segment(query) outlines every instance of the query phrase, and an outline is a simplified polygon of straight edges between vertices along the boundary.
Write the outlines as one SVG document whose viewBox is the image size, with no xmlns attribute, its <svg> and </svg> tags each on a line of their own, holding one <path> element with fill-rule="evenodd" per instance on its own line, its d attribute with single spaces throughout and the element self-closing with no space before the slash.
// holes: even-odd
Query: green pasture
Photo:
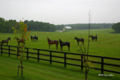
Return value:
<svg viewBox="0 0 120 80">
<path fill-rule="evenodd" d="M 63 47 L 63 51 L 68 52 L 71 52 L 78 53 L 79 46 L 77 45 L 77 41 L 73 39 L 75 38 L 73 37 L 83 38 L 85 39 L 85 43 L 84 44 L 86 47 L 87 49 L 88 41 L 88 30 L 72 30 L 74 31 L 69 31 L 61 33 L 59 32 L 37 32 L 32 31 L 28 37 L 30 38 L 30 36 L 30 35 L 35 36 L 33 35 L 37 35 L 39 39 L 37 42 L 35 41 L 32 42 L 31 39 L 29 39 L 29 40 L 26 44 L 27 47 L 34 48 L 45 49 L 49 49 L 48 43 L 47 41 L 47 37 L 48 37 L 52 40 L 57 40 L 61 39 L 64 43 L 66 41 L 70 42 L 70 51 L 68 51 L 67 45 Z M 90 32 L 91 35 L 96 35 L 97 33 L 98 39 L 97 41 L 92 41 L 90 38 L 90 41 L 89 54 L 92 55 L 104 56 L 111 57 L 120 58 L 120 53 L 119 55 L 120 49 L 120 34 L 114 33 L 115 32 L 111 29 L 94 29 L 90 30 Z M 0 33 L 0 41 L 4 39 L 8 39 L 6 38 L 11 37 L 11 41 L 9 41 L 9 45 L 13 45 L 16 46 L 18 45 L 16 40 L 13 39 L 15 35 L 12 33 Z M 55 50 L 60 51 L 60 47 L 59 45 L 59 50 L 58 48 L 57 50 L 55 45 L 51 45 L 50 48 L 50 50 Z"/>
<path fill-rule="evenodd" d="M 79 50 L 80 46 L 78 46 L 77 41 L 73 39 L 75 38 L 73 37 L 84 38 L 85 41 L 84 44 L 87 49 L 88 41 L 88 30 L 70 30 L 72 31 L 62 32 L 63 33 L 57 32 L 42 32 L 32 31 L 28 37 L 29 37 L 29 41 L 26 43 L 26 47 L 33 48 L 45 49 L 49 50 L 48 42 L 47 41 L 47 37 L 48 37 L 52 40 L 57 40 L 61 39 L 63 42 L 66 41 L 70 42 L 70 50 L 69 52 L 67 46 L 65 46 L 63 47 L 63 51 L 68 52 L 78 53 L 80 52 L 76 52 Z M 111 29 L 94 29 L 90 30 L 90 32 L 91 35 L 96 35 L 97 33 L 98 39 L 97 41 L 92 41 L 92 39 L 90 39 L 89 54 L 91 55 L 104 56 L 109 57 L 120 58 L 120 34 L 116 33 Z M 40 64 L 37 63 L 37 60 L 33 59 L 29 59 L 29 61 L 36 62 L 34 65 L 42 66 L 47 66 L 45 65 L 49 66 L 44 68 L 50 68 L 49 71 L 52 68 L 57 70 L 57 68 L 60 69 L 64 68 L 64 65 L 62 64 L 56 63 L 52 63 L 51 67 L 49 64 L 49 62 L 43 61 L 39 62 Z M 67 69 L 68 73 L 62 73 L 65 74 L 66 77 L 70 70 L 72 74 L 73 73 L 74 73 L 82 76 L 78 76 L 78 80 L 84 80 L 84 78 L 80 78 L 84 76 L 83 72 L 80 71 L 81 68 L 72 66 L 67 65 L 66 69 L 60 70 L 63 71 Z M 13 39 L 15 35 L 12 33 L 0 33 L 0 41 L 9 37 L 11 37 L 11 41 L 9 41 L 8 45 L 12 45 L 16 46 L 18 45 L 16 40 Z M 89 80 L 94 80 L 94 77 L 92 76 L 95 76 L 95 79 L 100 78 L 100 80 L 101 80 L 101 77 L 96 76 L 101 72 L 93 69 L 92 68 L 89 74 L 89 76 L 92 78 Z M 114 74 L 114 77 L 102 77 L 102 80 L 110 80 L 114 79 L 119 80 L 120 78 L 118 75 L 119 74 Z M 39 68 L 36 69 L 36 66 L 33 66 L 35 67 L 31 67 L 36 70 L 30 70 L 30 72 L 31 74 L 28 74 L 29 71 L 28 71 L 24 74 L 32 75 L 33 72 L 37 74 L 35 75 L 42 74 L 40 69 L 39 72 L 37 72 L 35 71 Z M 105 62 L 108 63 L 112 63 L 120 65 L 120 62 L 116 60 L 112 60 L 106 59 Z M 118 71 L 120 71 L 120 68 L 117 67 L 105 66 L 105 69 L 113 70 Z M 31 41 L 30 36 L 30 35 L 32 36 L 37 35 L 38 37 L 38 41 Z M 60 51 L 60 45 L 57 50 L 55 45 L 51 45 L 50 48 L 50 50 L 53 50 Z M 79 59 L 82 57 L 78 56 L 67 55 L 67 57 L 72 58 Z M 99 61 L 101 60 L 97 58 L 89 57 L 90 60 L 95 61 Z M 0 56 L 1 62 L 5 59 L 2 58 L 7 58 L 8 54 L 4 54 L 2 55 L 7 57 L 4 57 Z M 77 61 L 68 60 L 67 62 L 79 64 L 81 63 Z M 54 60 L 61 61 L 63 62 L 65 60 L 58 58 L 51 58 Z M 100 68 L 101 66 L 102 65 L 93 64 L 94 67 L 96 67 Z M 25 57 L 25 64 L 26 68 L 28 65 L 26 65 L 31 63 L 29 62 L 27 62 Z M 53 55 L 55 55 L 64 56 L 64 55 L 56 53 L 53 53 Z M 59 75 L 60 79 L 61 80 L 68 79 L 66 78 L 62 78 L 63 75 L 62 75 L 60 77 Z M 48 54 L 49 54 L 49 52 L 41 51 L 41 53 Z M 12 55 L 14 56 L 11 55 L 11 58 L 15 58 L 16 62 L 16 56 Z M 49 59 L 49 57 L 44 56 L 40 56 L 47 59 Z M 30 54 L 32 55 L 29 56 L 32 56 L 37 57 L 37 55 Z M 31 49 L 30 51 L 34 52 L 38 52 L 36 51 Z M 59 79 L 54 76 L 52 77 L 55 78 L 57 79 L 55 80 L 59 80 Z M 40 80 L 47 80 L 47 78 L 44 78 Z M 71 78 L 67 80 L 73 80 L 75 79 Z M 10 65 L 11 67 L 14 66 L 18 66 L 16 65 Z M 43 76 L 47 76 L 45 72 Z M 10 59 L 12 60 L 13 63 L 14 61 L 14 59 Z M 57 74 L 60 74 L 59 71 L 59 69 Z M 30 66 L 32 66 L 33 63 L 32 62 Z M 10 72 L 8 68 L 8 73 Z M 111 74 L 106 72 L 105 72 L 107 74 Z M 2 64 L 4 64 L 5 65 L 4 61 Z M 4 50 L 4 52 L 8 52 L 6 51 Z M 17 35 L 18 37 L 20 36 L 18 35 Z M 12 49 L 17 49 L 15 48 L 14 48 Z M 16 63 L 18 64 L 17 61 Z M 44 65 L 39 65 L 42 64 Z M 33 77 L 35 76 L 34 74 Z M 50 79 L 53 80 L 52 78 Z M 53 74 L 55 74 L 54 72 Z M 5 76 L 7 76 L 6 74 Z M 32 78 L 31 80 L 33 80 Z M 76 78 L 75 80 L 77 80 Z"/>
</svg>

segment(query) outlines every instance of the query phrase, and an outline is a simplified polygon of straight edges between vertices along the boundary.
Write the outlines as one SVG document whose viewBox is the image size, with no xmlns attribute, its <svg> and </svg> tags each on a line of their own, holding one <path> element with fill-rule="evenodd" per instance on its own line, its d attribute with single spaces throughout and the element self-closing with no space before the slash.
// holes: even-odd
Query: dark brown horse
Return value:
<svg viewBox="0 0 120 80">
<path fill-rule="evenodd" d="M 4 44 L 5 43 L 8 45 L 9 40 L 11 40 L 10 36 L 9 38 L 5 39 L 7 40 L 2 40 L 0 43 Z"/>
<path fill-rule="evenodd" d="M 35 36 L 30 36 L 31 38 L 31 40 L 38 40 L 38 38 L 35 34 Z"/>
<path fill-rule="evenodd" d="M 95 40 L 97 41 L 97 34 L 96 36 L 90 35 L 88 36 L 92 38 L 92 41 Z"/>
<path fill-rule="evenodd" d="M 18 47 L 20 43 L 24 43 L 25 44 L 24 40 L 25 42 L 25 39 L 20 39 L 16 37 L 13 39 L 16 39 L 18 43 Z"/>
<path fill-rule="evenodd" d="M 49 49 L 50 49 L 50 45 L 53 44 L 57 45 L 56 46 L 56 49 L 58 49 L 58 41 L 56 40 L 50 40 L 47 36 L 47 40 L 49 45 Z"/>
<path fill-rule="evenodd" d="M 68 51 L 70 51 L 70 42 L 63 42 L 60 38 L 59 40 L 61 49 L 62 51 L 63 46 L 67 46 L 68 47 Z"/>
<path fill-rule="evenodd" d="M 75 37 L 75 41 L 76 39 L 79 46 L 79 42 L 82 42 L 84 45 L 84 39 L 83 38 L 79 38 Z"/>
</svg>

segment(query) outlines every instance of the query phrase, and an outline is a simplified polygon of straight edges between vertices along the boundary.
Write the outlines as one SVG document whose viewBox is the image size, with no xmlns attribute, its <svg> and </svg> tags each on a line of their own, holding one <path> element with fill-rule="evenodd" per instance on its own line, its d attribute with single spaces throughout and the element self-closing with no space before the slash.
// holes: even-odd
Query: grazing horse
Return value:
<svg viewBox="0 0 120 80">
<path fill-rule="evenodd" d="M 83 38 L 79 38 L 75 37 L 76 41 L 77 39 L 78 46 L 79 44 L 80 40 L 84 45 L 84 39 Z"/>
<path fill-rule="evenodd" d="M 56 46 L 56 49 L 58 49 L 58 41 L 56 40 L 50 40 L 47 36 L 47 40 L 49 45 L 49 49 L 50 49 L 50 45 L 53 44 L 57 45 Z"/>
<path fill-rule="evenodd" d="M 64 42 L 60 40 L 62 39 L 59 39 L 61 49 L 61 51 L 63 46 L 67 46 L 68 47 L 68 51 L 70 51 L 70 42 Z"/>
<path fill-rule="evenodd" d="M 35 34 L 35 36 L 30 36 L 31 38 L 31 40 L 38 40 L 38 38 Z"/>
<path fill-rule="evenodd" d="M 8 41 L 12 39 L 10 37 L 5 40 L 2 40 L 0 43 L 5 44 L 3 43 L 7 43 L 8 46 Z"/>
<path fill-rule="evenodd" d="M 13 39 L 16 39 L 18 43 L 18 47 L 21 42 L 25 44 L 24 40 L 25 42 L 25 39 L 20 39 L 16 37 Z"/>
<path fill-rule="evenodd" d="M 92 38 L 92 41 L 95 40 L 97 41 L 97 34 L 96 36 L 90 35 L 88 36 Z"/>
</svg>

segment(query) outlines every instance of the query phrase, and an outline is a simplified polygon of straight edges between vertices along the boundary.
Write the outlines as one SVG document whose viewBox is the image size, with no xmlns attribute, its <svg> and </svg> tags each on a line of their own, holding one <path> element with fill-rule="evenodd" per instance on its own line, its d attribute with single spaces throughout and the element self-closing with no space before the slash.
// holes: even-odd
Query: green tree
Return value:
<svg viewBox="0 0 120 80">
<path fill-rule="evenodd" d="M 113 31 L 114 30 L 116 31 L 114 32 L 119 32 L 120 34 L 120 22 L 117 23 L 112 26 Z"/>
<path fill-rule="evenodd" d="M 20 51 L 21 51 L 23 52 L 19 52 L 19 55 L 21 56 L 18 56 L 20 60 L 20 65 L 22 66 L 17 66 L 21 68 L 21 76 L 23 76 L 23 56 L 24 58 L 23 54 L 24 48 L 25 47 L 24 40 L 26 44 L 26 41 L 30 40 L 28 38 L 28 34 L 29 36 L 30 30 L 28 33 L 27 29 L 28 27 L 24 22 L 20 21 L 18 25 L 17 22 L 14 28 L 13 26 L 12 29 L 13 29 L 15 34 L 19 33 L 21 38 L 20 40 L 22 43 L 18 46 L 20 47 Z M 19 25 L 19 27 L 16 26 Z M 16 35 L 15 37 L 17 37 Z"/>
</svg>

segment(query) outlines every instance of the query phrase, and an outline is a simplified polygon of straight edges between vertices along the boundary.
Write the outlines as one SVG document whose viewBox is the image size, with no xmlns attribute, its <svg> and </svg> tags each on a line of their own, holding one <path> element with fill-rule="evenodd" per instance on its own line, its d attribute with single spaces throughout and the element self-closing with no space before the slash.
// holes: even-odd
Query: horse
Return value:
<svg viewBox="0 0 120 80">
<path fill-rule="evenodd" d="M 57 45 L 56 46 L 56 49 L 58 49 L 58 40 L 50 40 L 47 36 L 47 40 L 49 45 L 49 49 L 50 49 L 50 45 L 53 44 Z"/>
<path fill-rule="evenodd" d="M 82 38 L 78 38 L 76 37 L 73 39 L 77 40 L 78 46 L 79 44 L 80 40 L 84 45 L 84 39 Z"/>
<path fill-rule="evenodd" d="M 92 41 L 95 40 L 97 41 L 97 34 L 96 36 L 90 35 L 88 36 L 92 38 Z"/>
<path fill-rule="evenodd" d="M 32 41 L 34 38 L 34 40 L 38 40 L 38 38 L 35 34 L 35 36 L 30 36 L 31 38 Z"/>
<path fill-rule="evenodd" d="M 21 42 L 25 44 L 24 40 L 25 42 L 25 39 L 20 39 L 16 37 L 13 39 L 16 39 L 18 43 L 18 47 Z"/>
<path fill-rule="evenodd" d="M 68 47 L 68 51 L 70 51 L 70 42 L 63 42 L 60 38 L 59 40 L 61 49 L 61 51 L 63 46 L 67 46 Z"/>
<path fill-rule="evenodd" d="M 0 43 L 5 44 L 3 43 L 7 43 L 7 46 L 10 39 L 11 41 L 11 38 L 9 36 L 6 40 L 2 40 Z"/>
</svg>

